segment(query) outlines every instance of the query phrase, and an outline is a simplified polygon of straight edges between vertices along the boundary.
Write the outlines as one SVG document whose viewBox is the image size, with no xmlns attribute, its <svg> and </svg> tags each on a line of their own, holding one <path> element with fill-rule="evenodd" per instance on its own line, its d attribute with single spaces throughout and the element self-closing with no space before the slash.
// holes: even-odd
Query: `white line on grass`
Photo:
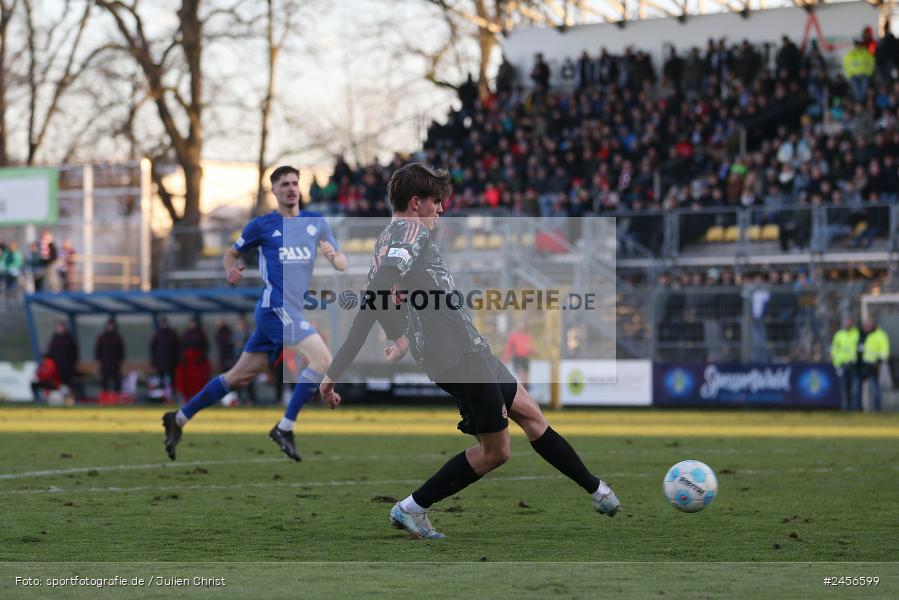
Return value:
<svg viewBox="0 0 899 600">
<path fill-rule="evenodd" d="M 33 489 L 0 491 L 0 496 L 7 495 L 62 493 L 76 492 L 81 493 L 117 493 L 173 491 L 200 490 L 230 490 L 253 489 L 289 488 L 357 486 L 362 485 L 413 485 L 421 482 L 420 478 L 401 480 L 342 480 L 299 482 L 271 483 L 248 483 L 224 485 L 220 484 L 183 485 L 121 487 L 63 488 L 52 485 L 45 489 Z M 490 478 L 502 481 L 524 481 L 554 479 L 562 479 L 561 475 L 528 475 L 524 476 L 496 477 Z"/>
<path fill-rule="evenodd" d="M 137 464 L 126 464 L 78 467 L 58 469 L 0 473 L 0 480 L 8 480 L 83 473 L 92 471 L 103 472 L 162 469 L 173 469 L 182 467 L 247 464 L 277 462 L 286 462 L 286 457 L 271 457 L 271 458 L 215 460 Z M 370 454 L 360 455 L 317 455 L 304 459 L 309 461 L 332 460 L 373 460 L 401 458 L 405 459 L 414 458 L 429 459 L 444 458 L 450 454 L 431 454 L 388 454 L 374 455 Z M 729 448 L 696 449 L 695 454 L 750 454 L 752 450 Z M 586 457 L 622 454 L 633 454 L 634 450 L 623 448 L 581 452 L 579 454 Z M 512 452 L 513 457 L 530 456 L 533 452 Z M 689 446 L 679 447 L 682 452 L 690 452 Z M 785 452 L 781 449 L 771 449 L 772 452 Z M 785 453 L 797 453 L 796 449 Z"/>
<path fill-rule="evenodd" d="M 374 485 L 413 485 L 421 482 L 420 478 L 402 480 L 338 480 L 274 483 L 257 483 L 251 482 L 227 485 L 219 484 L 205 484 L 123 487 L 116 486 L 81 488 L 74 487 L 64 488 L 52 485 L 47 488 L 0 491 L 0 496 L 58 493 L 117 493 L 204 490 L 225 490 L 254 489 L 327 487 Z M 899 471 L 899 465 L 889 465 L 881 468 L 867 469 L 856 467 L 833 468 L 829 467 L 774 469 L 755 470 L 751 469 L 737 470 L 736 475 L 765 475 L 795 473 L 850 473 L 881 471 Z M 491 476 L 489 480 L 505 481 L 510 482 L 564 479 L 562 475 L 524 475 L 522 476 Z M 635 477 L 659 477 L 664 474 L 660 471 L 615 473 L 602 473 L 603 477 L 609 479 Z"/>
<path fill-rule="evenodd" d="M 83 473 L 92 471 L 104 472 L 166 468 L 175 468 L 195 466 L 222 465 L 227 464 L 262 463 L 284 461 L 284 457 L 274 458 L 194 461 L 177 463 L 173 462 L 129 465 L 118 465 L 83 467 L 51 470 L 31 471 L 15 473 L 0 473 L 0 480 L 15 479 Z"/>
<path fill-rule="evenodd" d="M 109 472 L 135 470 L 170 469 L 176 469 L 184 467 L 267 463 L 288 463 L 288 459 L 283 456 L 266 458 L 219 460 L 210 460 L 139 464 L 130 465 L 126 464 L 99 466 L 78 467 L 63 469 L 0 473 L 0 480 L 8 480 L 83 473 L 94 471 L 98 472 Z M 329 460 L 373 460 L 401 458 L 406 459 L 410 458 L 410 454 L 391 454 L 375 455 L 368 454 L 364 455 L 336 455 L 316 456 L 310 461 Z M 450 454 L 415 454 L 415 458 L 444 458 Z M 513 455 L 523 456 L 529 453 L 518 453 Z"/>
<path fill-rule="evenodd" d="M 214 460 L 137 464 L 129 464 L 77 467 L 62 469 L 0 473 L 0 480 L 10 480 L 92 472 L 99 472 L 163 469 L 176 469 L 186 467 L 287 462 L 286 457 L 271 457 L 269 458 Z M 413 454 L 401 453 L 403 454 L 329 455 L 306 457 L 311 462 L 326 460 L 332 461 L 373 460 L 387 460 L 399 458 L 406 460 L 411 458 L 420 459 L 436 459 L 445 458 L 450 453 Z M 581 452 L 584 457 L 602 456 L 625 453 L 632 454 L 633 450 L 605 450 Z M 717 454 L 735 454 L 743 452 L 732 449 L 697 449 L 696 453 Z M 753 474 L 781 473 L 785 470 L 757 471 L 740 469 L 740 473 Z M 533 456 L 533 452 L 512 452 L 511 457 Z M 791 472 L 806 472 L 807 468 L 801 467 Z M 681 452 L 689 452 L 689 449 L 680 448 Z"/>
<path fill-rule="evenodd" d="M 214 460 L 179 462 L 155 463 L 129 465 L 125 464 L 100 466 L 77 467 L 64 469 L 0 473 L 0 480 L 8 480 L 83 473 L 92 472 L 109 472 L 134 470 L 175 469 L 183 467 L 248 464 L 269 463 L 279 462 L 289 464 L 287 457 L 278 457 L 250 459 Z M 316 456 L 304 459 L 314 462 L 324 460 L 339 461 L 361 460 L 365 461 L 391 459 L 435 459 L 446 458 L 451 453 L 435 454 L 388 454 L 374 455 L 370 454 L 362 455 L 332 455 Z M 512 456 L 525 456 L 533 454 L 529 452 L 512 453 Z"/>
</svg>

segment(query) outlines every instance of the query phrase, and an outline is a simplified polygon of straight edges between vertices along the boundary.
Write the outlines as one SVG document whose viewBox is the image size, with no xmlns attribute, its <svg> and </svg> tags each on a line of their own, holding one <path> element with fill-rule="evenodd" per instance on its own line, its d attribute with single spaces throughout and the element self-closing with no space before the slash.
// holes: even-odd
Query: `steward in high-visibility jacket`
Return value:
<svg viewBox="0 0 899 600">
<path fill-rule="evenodd" d="M 860 373 L 856 385 L 858 391 L 857 395 L 861 405 L 862 388 L 866 382 L 870 390 L 870 409 L 879 413 L 881 406 L 881 395 L 879 382 L 880 366 L 889 359 L 890 353 L 889 339 L 885 331 L 879 327 L 873 319 L 869 318 L 863 322 L 863 330 L 859 345 Z"/>
<path fill-rule="evenodd" d="M 879 365 L 879 363 L 887 361 L 890 355 L 890 348 L 889 339 L 885 331 L 875 324 L 875 328 L 866 335 L 863 342 L 862 351 L 862 362 L 866 365 Z"/>
<path fill-rule="evenodd" d="M 859 329 L 853 325 L 852 319 L 846 319 L 843 328 L 837 331 L 832 338 L 831 351 L 833 366 L 838 370 L 850 364 L 854 365 L 857 359 L 858 346 L 860 335 Z"/>
<path fill-rule="evenodd" d="M 850 81 L 853 77 L 860 76 L 871 77 L 874 73 L 876 64 L 875 57 L 871 55 L 864 46 L 856 45 L 843 57 L 843 69 L 846 79 Z"/>
<path fill-rule="evenodd" d="M 831 352 L 832 362 L 840 381 L 841 410 L 852 410 L 861 404 L 857 400 L 856 389 L 858 348 L 860 336 L 860 331 L 854 324 L 852 317 L 846 316 L 843 322 L 843 327 L 834 334 L 831 345 Z"/>
</svg>

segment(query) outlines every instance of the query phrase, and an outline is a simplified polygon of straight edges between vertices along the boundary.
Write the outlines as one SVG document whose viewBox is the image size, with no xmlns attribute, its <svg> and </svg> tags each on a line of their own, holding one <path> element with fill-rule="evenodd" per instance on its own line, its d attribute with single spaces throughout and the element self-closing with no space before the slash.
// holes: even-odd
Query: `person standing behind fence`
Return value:
<svg viewBox="0 0 899 600">
<path fill-rule="evenodd" d="M 98 337 L 95 346 L 95 359 L 99 362 L 101 386 L 103 391 L 121 392 L 122 376 L 122 367 L 125 357 L 125 344 L 118 331 L 116 321 L 110 317 L 103 331 Z"/>
<path fill-rule="evenodd" d="M 840 380 L 841 410 L 857 410 L 859 401 L 855 394 L 856 386 L 855 382 L 858 377 L 856 365 L 860 333 L 851 316 L 847 315 L 843 320 L 842 328 L 835 333 L 832 339 L 830 351 L 833 365 Z"/>
<path fill-rule="evenodd" d="M 33 241 L 30 245 L 30 250 L 28 264 L 31 282 L 30 287 L 35 293 L 39 293 L 43 291 L 44 283 L 46 279 L 46 273 L 41 256 L 39 243 Z"/>
<path fill-rule="evenodd" d="M 220 319 L 215 334 L 215 341 L 219 363 L 219 371 L 223 372 L 228 370 L 235 364 L 235 348 L 233 332 L 224 319 Z"/>
<path fill-rule="evenodd" d="M 72 291 L 72 286 L 75 269 L 75 256 L 76 252 L 72 243 L 70 240 L 65 240 L 63 243 L 61 254 L 57 262 L 56 271 L 59 279 L 59 283 L 62 291 Z"/>
<path fill-rule="evenodd" d="M 150 346 L 150 353 L 151 365 L 159 376 L 161 385 L 164 387 L 166 399 L 170 400 L 174 398 L 175 375 L 180 355 L 180 344 L 178 334 L 170 327 L 166 317 L 159 317 L 158 326 L 151 339 Z"/>
<path fill-rule="evenodd" d="M 71 390 L 75 390 L 75 379 L 79 357 L 79 352 L 77 342 L 68 329 L 65 322 L 61 320 L 57 322 L 55 331 L 50 341 L 47 354 L 55 363 L 61 383 Z"/>
<path fill-rule="evenodd" d="M 18 292 L 18 281 L 24 266 L 24 259 L 17 242 L 11 241 L 2 254 L 2 264 L 0 264 L 0 270 L 3 274 L 5 294 L 6 300 L 14 300 Z"/>
<path fill-rule="evenodd" d="M 58 257 L 59 257 L 57 248 L 53 240 L 53 235 L 49 230 L 45 230 L 42 235 L 39 245 L 41 265 L 44 270 L 45 276 L 52 292 L 56 293 L 60 291 L 58 275 L 56 270 Z"/>
<path fill-rule="evenodd" d="M 1 280 L 5 291 L 6 282 L 7 266 L 6 268 L 7 257 L 9 253 L 9 248 L 4 242 L 2 238 L 0 238 L 0 282 Z"/>
<path fill-rule="evenodd" d="M 518 381 L 527 388 L 529 381 L 529 366 L 530 358 L 533 353 L 533 345 L 531 336 L 527 329 L 527 325 L 525 321 L 525 317 L 520 317 L 516 321 L 512 332 L 510 333 L 502 354 L 502 361 L 507 364 L 511 358 L 513 368 Z"/>
<path fill-rule="evenodd" d="M 757 363 L 768 363 L 770 358 L 767 345 L 768 341 L 766 318 L 771 294 L 763 274 L 759 273 L 755 278 L 749 297 L 751 304 L 750 308 L 752 317 L 751 324 L 752 341 L 751 348 L 751 361 Z"/>
<path fill-rule="evenodd" d="M 206 334 L 199 324 L 198 319 L 194 317 L 189 320 L 188 328 L 184 331 L 181 337 L 181 345 L 183 358 L 178 370 L 178 389 L 186 399 L 192 398 L 201 390 L 209 378 L 211 369 L 208 359 L 209 342 Z"/>
<path fill-rule="evenodd" d="M 859 352 L 859 375 L 856 380 L 856 397 L 861 408 L 861 400 L 864 383 L 868 383 L 872 398 L 871 409 L 879 413 L 881 406 L 881 399 L 879 377 L 881 365 L 889 359 L 890 353 L 889 339 L 885 331 L 879 327 L 873 318 L 869 317 L 863 321 L 863 327 L 858 346 Z"/>
</svg>

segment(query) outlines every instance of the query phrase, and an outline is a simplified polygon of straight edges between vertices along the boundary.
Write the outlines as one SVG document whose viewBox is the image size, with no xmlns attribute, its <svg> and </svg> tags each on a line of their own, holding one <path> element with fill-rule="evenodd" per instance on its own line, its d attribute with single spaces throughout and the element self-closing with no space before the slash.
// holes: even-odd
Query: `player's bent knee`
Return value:
<svg viewBox="0 0 899 600">
<path fill-rule="evenodd" d="M 501 447 L 489 449 L 485 454 L 485 457 L 487 461 L 494 469 L 508 462 L 511 457 L 511 450 L 509 444 Z"/>
<path fill-rule="evenodd" d="M 251 370 L 242 369 L 236 372 L 233 368 L 231 371 L 226 372 L 223 376 L 228 387 L 232 389 L 242 388 L 250 384 L 255 377 L 256 373 Z"/>
<path fill-rule="evenodd" d="M 545 418 L 537 418 L 521 416 L 510 416 L 514 422 L 519 425 L 525 434 L 529 441 L 534 441 L 543 435 L 549 426 L 549 425 Z"/>
</svg>

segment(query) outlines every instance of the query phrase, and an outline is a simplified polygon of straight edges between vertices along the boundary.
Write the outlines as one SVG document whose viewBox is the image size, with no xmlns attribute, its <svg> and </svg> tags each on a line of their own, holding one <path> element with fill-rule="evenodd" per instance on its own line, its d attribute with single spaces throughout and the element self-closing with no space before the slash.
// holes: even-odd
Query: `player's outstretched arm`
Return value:
<svg viewBox="0 0 899 600">
<path fill-rule="evenodd" d="M 245 266 L 241 263 L 240 254 L 236 249 L 232 247 L 227 250 L 224 256 L 223 261 L 226 277 L 230 284 L 235 284 L 243 277 L 243 273 Z"/>
<path fill-rule="evenodd" d="M 347 259 L 344 253 L 336 250 L 330 242 L 323 240 L 319 242 L 319 247 L 323 255 L 332 265 L 337 271 L 344 271 L 347 266 Z"/>
<path fill-rule="evenodd" d="M 364 343 L 372 326 L 379 315 L 378 302 L 372 303 L 375 308 L 360 306 L 347 337 L 335 355 L 327 372 L 327 376 L 320 387 L 323 398 L 333 408 L 339 401 L 339 397 L 332 406 L 326 394 L 333 394 L 333 382 L 337 380 L 353 361 Z M 388 290 L 400 277 L 399 270 L 394 266 L 381 267 L 370 283 L 369 289 L 375 292 L 375 298 L 380 298 L 379 290 Z M 328 381 L 328 386 L 323 385 Z M 389 308 L 385 310 L 393 310 Z"/>
<path fill-rule="evenodd" d="M 320 385 L 320 390 L 322 398 L 327 405 L 332 409 L 336 408 L 342 401 L 342 397 L 334 389 L 334 382 L 330 377 L 326 375 Z"/>
</svg>

